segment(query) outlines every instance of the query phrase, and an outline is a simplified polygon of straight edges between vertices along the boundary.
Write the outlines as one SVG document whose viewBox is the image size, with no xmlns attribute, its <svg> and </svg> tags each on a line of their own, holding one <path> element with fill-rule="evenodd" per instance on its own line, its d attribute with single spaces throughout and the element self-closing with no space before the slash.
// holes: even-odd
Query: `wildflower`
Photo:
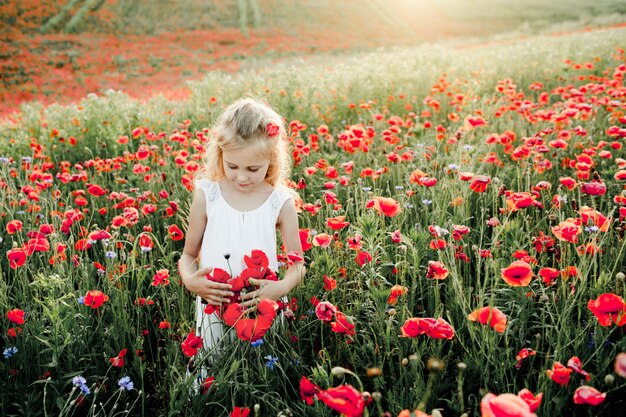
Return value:
<svg viewBox="0 0 626 417">
<path fill-rule="evenodd" d="M 157 271 L 153 278 L 153 280 L 151 285 L 156 287 L 160 285 L 165 286 L 169 284 L 170 283 L 169 276 L 169 271 L 166 269 L 162 269 Z"/>
<path fill-rule="evenodd" d="M 530 409 L 530 407 L 523 399 L 516 395 L 507 393 L 496 396 L 495 394 L 489 393 L 482 398 L 480 406 L 481 410 L 481 417 L 503 417 L 507 416 L 528 417 L 537 417 Z"/>
<path fill-rule="evenodd" d="M 230 415 L 230 417 L 248 417 L 250 413 L 250 408 L 246 407 L 241 407 L 235 406 L 233 410 Z"/>
<path fill-rule="evenodd" d="M 626 304 L 622 298 L 615 294 L 609 293 L 604 293 L 594 300 L 589 300 L 588 304 L 588 308 L 597 318 L 601 326 L 609 326 L 613 323 L 619 326 L 626 324 Z"/>
<path fill-rule="evenodd" d="M 518 397 L 519 397 L 528 404 L 531 412 L 534 412 L 538 408 L 542 401 L 543 393 L 538 393 L 536 396 L 529 390 L 525 388 L 518 393 Z"/>
<path fill-rule="evenodd" d="M 261 338 L 257 340 L 251 342 L 251 346 L 253 347 L 257 347 L 262 345 L 264 342 L 265 341 Z"/>
<path fill-rule="evenodd" d="M 327 301 L 323 301 L 318 303 L 315 309 L 315 313 L 318 319 L 324 322 L 331 322 L 338 310 L 333 304 Z"/>
<path fill-rule="evenodd" d="M 118 380 L 118 385 L 122 391 L 130 391 L 134 389 L 134 384 L 129 376 L 125 376 Z"/>
<path fill-rule="evenodd" d="M 519 260 L 511 263 L 508 267 L 501 270 L 501 275 L 504 281 L 511 286 L 528 286 L 533 276 L 532 270 L 529 264 L 523 261 Z"/>
<path fill-rule="evenodd" d="M 103 305 L 107 301 L 109 300 L 109 297 L 105 294 L 98 290 L 92 290 L 87 292 L 87 293 L 83 300 L 84 305 L 91 306 L 92 309 L 96 309 Z"/>
<path fill-rule="evenodd" d="M 388 304 L 394 306 L 395 306 L 399 297 L 407 293 L 408 292 L 408 288 L 404 286 L 399 285 L 395 285 L 391 288 L 391 292 L 387 300 Z"/>
<path fill-rule="evenodd" d="M 558 239 L 562 241 L 566 241 L 572 243 L 576 243 L 578 239 L 578 235 L 581 233 L 582 229 L 580 225 L 580 219 L 576 220 L 569 217 L 568 219 L 560 223 L 556 226 L 551 227 L 551 231 Z"/>
<path fill-rule="evenodd" d="M 358 417 L 362 415 L 365 403 L 360 392 L 350 385 L 342 385 L 338 387 L 320 391 L 317 395 L 319 399 L 332 409 L 349 417 Z"/>
<path fill-rule="evenodd" d="M 443 280 L 448 276 L 449 272 L 442 262 L 438 261 L 428 261 L 428 269 L 426 277 L 432 279 L 439 280 Z"/>
<path fill-rule="evenodd" d="M 336 321 L 330 324 L 333 332 L 341 334 L 345 334 L 348 336 L 352 336 L 356 334 L 355 329 L 355 325 L 351 323 L 345 315 L 341 312 L 337 312 L 335 316 Z"/>
<path fill-rule="evenodd" d="M 320 387 L 311 382 L 306 376 L 302 376 L 300 383 L 300 393 L 301 399 L 307 403 L 307 405 L 313 405 L 314 401 L 313 402 L 314 398 L 317 398 L 317 394 L 321 391 Z"/>
<path fill-rule="evenodd" d="M 528 358 L 529 356 L 533 356 L 536 355 L 536 351 L 532 349 L 526 348 L 524 348 L 520 350 L 516 356 L 516 358 L 517 362 L 515 366 L 518 370 L 519 369 L 521 368 L 522 360 Z"/>
<path fill-rule="evenodd" d="M 573 400 L 575 404 L 587 404 L 591 405 L 596 406 L 600 404 L 604 401 L 606 397 L 606 393 L 602 393 L 596 389 L 589 386 L 584 385 L 577 388 L 573 396 Z"/>
<path fill-rule="evenodd" d="M 210 376 L 205 379 L 204 380 L 201 385 L 203 394 L 206 394 L 214 383 L 215 382 L 215 378 L 214 376 Z"/>
<path fill-rule="evenodd" d="M 106 258 L 111 259 L 115 259 L 117 257 L 117 253 L 113 251 L 107 251 L 105 254 Z"/>
<path fill-rule="evenodd" d="M 270 355 L 267 355 L 265 358 L 267 361 L 266 365 L 268 368 L 273 370 L 278 362 L 278 358 Z"/>
<path fill-rule="evenodd" d="M 183 233 L 177 225 L 170 225 L 168 229 L 168 233 L 171 239 L 175 241 L 178 241 L 183 239 L 184 238 L 184 234 Z"/>
<path fill-rule="evenodd" d="M 195 332 L 192 331 L 181 344 L 181 347 L 185 356 L 190 357 L 195 355 L 202 346 L 203 339 L 195 335 Z"/>
<path fill-rule="evenodd" d="M 86 379 L 79 375 L 75 376 L 72 380 L 72 384 L 77 387 L 79 387 L 83 395 L 87 396 L 91 393 L 90 390 L 86 384 Z"/>
<path fill-rule="evenodd" d="M 27 256 L 25 249 L 17 247 L 19 248 L 14 248 L 7 251 L 7 257 L 9 261 L 9 265 L 13 270 L 21 266 L 25 263 Z"/>
<path fill-rule="evenodd" d="M 433 201 L 432 200 L 424 199 L 422 200 L 422 204 L 427 205 L 433 204 L 432 203 Z"/>
<path fill-rule="evenodd" d="M 477 321 L 482 324 L 487 324 L 494 329 L 497 333 L 502 333 L 506 330 L 507 320 L 506 316 L 498 308 L 494 307 L 484 307 L 477 309 L 468 315 L 468 319 L 471 321 Z"/>
<path fill-rule="evenodd" d="M 10 322 L 14 323 L 19 325 L 24 324 L 24 316 L 25 312 L 23 310 L 17 309 L 12 309 L 14 310 L 10 310 L 7 314 L 7 316 Z"/>
<path fill-rule="evenodd" d="M 407 319 L 401 328 L 402 336 L 400 337 L 405 337 L 414 338 L 420 335 L 425 334 L 430 337 L 440 339 L 452 339 L 454 336 L 454 328 L 441 317 L 439 318 L 411 318 Z"/>
<path fill-rule="evenodd" d="M 397 201 L 392 198 L 382 197 L 376 197 L 367 204 L 367 208 L 373 208 L 377 212 L 382 215 L 389 217 L 394 217 L 400 213 L 402 209 Z"/>
<path fill-rule="evenodd" d="M 572 357 L 568 360 L 567 367 L 584 376 L 588 382 L 591 378 L 591 375 L 582 369 L 582 363 L 580 359 L 578 357 L 574 356 L 575 357 Z"/>
<path fill-rule="evenodd" d="M 573 370 L 564 366 L 558 362 L 554 362 L 552 369 L 546 371 L 546 375 L 559 385 L 563 386 L 568 384 L 570 379 L 570 375 Z"/>
<path fill-rule="evenodd" d="M 115 367 L 123 367 L 125 363 L 125 357 L 127 353 L 128 349 L 125 348 L 120 351 L 117 356 L 109 359 L 110 363 Z"/>
<path fill-rule="evenodd" d="M 329 247 L 332 242 L 333 238 L 332 236 L 325 233 L 319 233 L 314 236 L 313 241 L 313 246 L 316 246 L 324 248 Z"/>
<path fill-rule="evenodd" d="M 18 348 L 16 347 L 8 347 L 3 350 L 3 355 L 5 359 L 8 359 L 17 354 L 18 350 Z"/>
</svg>

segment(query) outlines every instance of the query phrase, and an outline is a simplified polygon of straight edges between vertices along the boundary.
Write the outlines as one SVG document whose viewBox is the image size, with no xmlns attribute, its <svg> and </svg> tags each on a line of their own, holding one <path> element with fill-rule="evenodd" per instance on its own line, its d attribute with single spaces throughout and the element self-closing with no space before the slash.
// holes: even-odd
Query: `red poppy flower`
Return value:
<svg viewBox="0 0 626 417">
<path fill-rule="evenodd" d="M 608 230 L 612 219 L 607 219 L 606 217 L 596 210 L 592 208 L 587 206 L 583 206 L 579 211 L 580 212 L 583 225 L 589 224 L 590 222 L 594 225 L 598 227 L 598 231 L 603 232 L 609 231 Z"/>
<path fill-rule="evenodd" d="M 602 393 L 596 389 L 589 386 L 584 385 L 577 388 L 573 396 L 573 400 L 575 404 L 587 404 L 591 405 L 596 406 L 600 404 L 604 401 L 606 397 L 606 393 Z"/>
<path fill-rule="evenodd" d="M 551 285 L 553 284 L 555 279 L 559 276 L 559 270 L 555 268 L 549 267 L 545 267 L 540 269 L 538 275 L 541 276 L 543 282 L 547 285 Z"/>
<path fill-rule="evenodd" d="M 581 192 L 586 194 L 593 195 L 603 195 L 607 192 L 606 186 L 604 183 L 596 181 L 592 181 L 594 182 L 583 183 L 581 187 Z"/>
<path fill-rule="evenodd" d="M 559 240 L 573 243 L 577 243 L 578 235 L 582 232 L 582 228 L 580 224 L 580 219 L 576 220 L 569 217 L 568 219 L 551 228 L 552 232 Z"/>
<path fill-rule="evenodd" d="M 326 276 L 328 275 L 323 275 L 324 285 L 324 290 L 326 291 L 330 291 L 336 288 L 337 284 L 336 279 Z"/>
<path fill-rule="evenodd" d="M 151 249 L 154 247 L 154 243 L 151 237 L 147 234 L 141 234 L 139 237 L 139 245 L 142 250 L 146 251 Z"/>
<path fill-rule="evenodd" d="M 518 397 L 519 397 L 528 404 L 530 411 L 533 412 L 538 408 L 542 401 L 543 393 L 538 393 L 536 396 L 529 390 L 525 388 L 518 393 Z"/>
<path fill-rule="evenodd" d="M 404 286 L 399 285 L 395 285 L 391 288 L 391 292 L 387 300 L 388 304 L 394 306 L 395 306 L 399 297 L 407 293 L 408 292 L 408 288 Z"/>
<path fill-rule="evenodd" d="M 202 394 L 206 394 L 214 383 L 215 382 L 215 378 L 214 376 L 210 376 L 206 378 L 205 378 L 202 383 L 201 386 L 202 390 Z"/>
<path fill-rule="evenodd" d="M 400 412 L 397 417 L 433 417 L 420 410 L 416 410 L 412 411 L 405 409 Z"/>
<path fill-rule="evenodd" d="M 532 356 L 536 355 L 536 352 L 532 349 L 526 348 L 524 348 L 520 350 L 516 356 L 516 358 L 517 362 L 515 367 L 518 369 L 521 368 L 522 361 L 530 356 Z"/>
<path fill-rule="evenodd" d="M 470 232 L 470 228 L 464 225 L 453 225 L 452 236 L 454 240 L 460 240 L 466 235 Z"/>
<path fill-rule="evenodd" d="M 514 192 L 509 195 L 506 200 L 506 203 L 510 211 L 514 212 L 520 209 L 526 208 L 532 205 L 536 201 L 537 196 L 531 193 L 527 192 Z"/>
<path fill-rule="evenodd" d="M 175 241 L 178 241 L 183 239 L 184 238 L 184 234 L 183 233 L 177 225 L 170 225 L 168 229 L 168 233 L 171 239 Z"/>
<path fill-rule="evenodd" d="M 501 270 L 501 275 L 504 280 L 508 285 L 513 286 L 528 286 L 532 279 L 533 275 L 532 269 L 529 264 L 523 261 L 519 260 L 511 263 L 508 267 Z"/>
<path fill-rule="evenodd" d="M 395 230 L 391 235 L 391 239 L 393 243 L 400 243 L 402 239 L 402 236 L 400 230 Z"/>
<path fill-rule="evenodd" d="M 360 249 L 357 253 L 356 259 L 356 263 L 361 267 L 362 267 L 366 264 L 372 261 L 373 258 L 372 255 L 365 251 L 360 251 Z"/>
<path fill-rule="evenodd" d="M 559 385 L 563 386 L 568 384 L 570 379 L 570 375 L 573 370 L 564 366 L 558 362 L 554 362 L 552 369 L 546 371 L 546 375 Z"/>
<path fill-rule="evenodd" d="M 604 293 L 594 300 L 589 300 L 588 305 L 589 310 L 596 316 L 601 326 L 609 326 L 612 324 L 619 326 L 626 324 L 626 305 L 623 299 L 617 295 L 612 293 Z"/>
<path fill-rule="evenodd" d="M 401 212 L 401 208 L 399 202 L 398 202 L 392 198 L 382 197 L 375 197 L 372 201 L 373 201 L 372 208 L 378 213 L 385 216 L 390 217 L 394 217 Z"/>
<path fill-rule="evenodd" d="M 591 378 L 591 375 L 582 369 L 582 363 L 581 361 L 578 357 L 574 356 L 568 360 L 567 367 L 584 376 L 588 382 Z"/>
<path fill-rule="evenodd" d="M 18 325 L 24 324 L 24 316 L 25 312 L 23 310 L 15 308 L 7 312 L 7 316 L 10 322 L 11 322 Z"/>
<path fill-rule="evenodd" d="M 266 133 L 268 137 L 272 138 L 278 135 L 280 131 L 280 127 L 272 122 L 268 122 L 266 126 Z"/>
<path fill-rule="evenodd" d="M 246 407 L 241 407 L 235 406 L 233 410 L 230 415 L 230 417 L 247 417 L 249 416 L 251 411 L 250 408 Z"/>
<path fill-rule="evenodd" d="M 321 388 L 315 384 L 310 381 L 306 376 L 302 376 L 300 383 L 300 395 L 302 400 L 305 401 L 307 405 L 313 405 L 314 399 L 321 390 Z"/>
<path fill-rule="evenodd" d="M 117 356 L 109 359 L 109 360 L 113 367 L 123 367 L 125 363 L 125 357 L 127 353 L 128 349 L 125 348 L 120 351 Z"/>
<path fill-rule="evenodd" d="M 203 339 L 200 337 L 195 335 L 195 331 L 191 331 L 181 345 L 182 351 L 185 356 L 190 357 L 194 356 L 203 345 Z"/>
<path fill-rule="evenodd" d="M 42 238 L 37 238 L 29 239 L 23 247 L 27 255 L 31 255 L 36 252 L 46 252 L 50 250 L 50 242 L 44 237 L 40 237 Z"/>
<path fill-rule="evenodd" d="M 472 182 L 470 184 L 470 189 L 473 191 L 477 193 L 481 193 L 485 192 L 488 185 L 491 181 L 490 177 L 482 175 L 477 175 L 472 178 Z"/>
<path fill-rule="evenodd" d="M 324 322 L 331 322 L 338 310 L 333 304 L 327 301 L 323 301 L 317 303 L 315 310 L 316 315 L 318 319 Z"/>
<path fill-rule="evenodd" d="M 94 309 L 98 308 L 104 304 L 104 302 L 108 301 L 109 299 L 108 295 L 105 294 L 98 290 L 89 290 L 84 298 L 84 305 L 89 306 Z"/>
<path fill-rule="evenodd" d="M 454 328 L 441 317 L 437 319 L 433 318 L 413 318 L 407 319 L 401 328 L 402 336 L 400 337 L 407 337 L 414 338 L 420 335 L 425 334 L 433 338 L 442 339 L 452 339 L 454 336 Z"/>
<path fill-rule="evenodd" d="M 15 219 L 7 223 L 6 227 L 7 233 L 11 235 L 14 234 L 22 229 L 22 222 L 19 220 Z"/>
<path fill-rule="evenodd" d="M 439 280 L 443 280 L 448 276 L 449 272 L 442 262 L 438 261 L 428 261 L 428 269 L 426 277 L 432 279 Z"/>
<path fill-rule="evenodd" d="M 332 409 L 348 417 L 359 417 L 362 415 L 365 404 L 361 393 L 350 385 L 341 385 L 341 386 L 321 391 L 317 394 L 319 399 Z"/>
<path fill-rule="evenodd" d="M 518 417 L 537 417 L 530 409 L 530 407 L 523 399 L 516 395 L 507 393 L 496 396 L 495 394 L 489 393 L 482 398 L 480 406 L 481 410 L 481 417 L 509 417 L 513 416 Z"/>
<path fill-rule="evenodd" d="M 305 252 L 311 249 L 312 245 L 309 241 L 309 229 L 300 229 L 299 231 L 299 235 L 303 252 Z"/>
<path fill-rule="evenodd" d="M 152 284 L 151 285 L 156 287 L 157 286 L 161 285 L 165 286 L 169 284 L 170 283 L 169 276 L 169 271 L 166 269 L 162 269 L 157 271 L 153 278 Z"/>
<path fill-rule="evenodd" d="M 259 250 L 252 250 L 251 255 L 252 256 L 244 255 L 244 261 L 247 267 L 254 267 L 267 268 L 269 265 L 269 260 L 267 256 L 263 251 Z"/>
<path fill-rule="evenodd" d="M 346 227 L 351 223 L 344 221 L 345 217 L 346 216 L 335 216 L 337 217 L 327 219 L 327 225 L 330 229 L 335 230 L 340 230 Z"/>
<path fill-rule="evenodd" d="M 476 321 L 482 324 L 487 324 L 494 329 L 497 333 L 503 333 L 506 329 L 507 323 L 507 319 L 505 315 L 498 308 L 494 307 L 483 307 L 473 311 L 473 312 L 468 315 L 468 319 L 471 321 Z"/>
<path fill-rule="evenodd" d="M 355 329 L 355 325 L 351 323 L 343 313 L 338 311 L 335 315 L 336 322 L 331 323 L 331 328 L 334 333 L 344 334 L 348 336 L 352 336 L 356 334 Z"/>
<path fill-rule="evenodd" d="M 577 183 L 573 178 L 569 177 L 561 177 L 560 179 L 559 177 L 559 182 L 569 190 L 571 190 L 576 187 Z"/>
<path fill-rule="evenodd" d="M 332 236 L 325 233 L 318 233 L 320 234 L 316 234 L 313 238 L 313 246 L 315 246 L 325 248 L 329 246 L 332 242 L 333 238 Z"/>
</svg>

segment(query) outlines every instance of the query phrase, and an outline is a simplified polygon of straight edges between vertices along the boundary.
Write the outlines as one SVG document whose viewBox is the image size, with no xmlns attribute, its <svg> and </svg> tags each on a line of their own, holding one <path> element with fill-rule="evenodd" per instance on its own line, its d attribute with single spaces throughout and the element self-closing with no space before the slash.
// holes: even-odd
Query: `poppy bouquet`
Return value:
<svg viewBox="0 0 626 417">
<path fill-rule="evenodd" d="M 266 254 L 260 250 L 253 250 L 250 256 L 245 255 L 244 260 L 246 267 L 239 276 L 233 277 L 225 270 L 215 267 L 212 272 L 206 275 L 207 279 L 217 282 L 230 284 L 234 295 L 230 297 L 229 302 L 219 307 L 207 305 L 204 310 L 206 314 L 216 313 L 227 326 L 235 328 L 238 337 L 242 340 L 253 342 L 263 337 L 272 324 L 279 307 L 278 303 L 269 299 L 262 299 L 258 304 L 255 313 L 244 314 L 245 308 L 241 303 L 240 294 L 256 289 L 251 283 L 249 279 L 278 281 L 278 277 L 269 266 L 269 260 Z"/>
</svg>

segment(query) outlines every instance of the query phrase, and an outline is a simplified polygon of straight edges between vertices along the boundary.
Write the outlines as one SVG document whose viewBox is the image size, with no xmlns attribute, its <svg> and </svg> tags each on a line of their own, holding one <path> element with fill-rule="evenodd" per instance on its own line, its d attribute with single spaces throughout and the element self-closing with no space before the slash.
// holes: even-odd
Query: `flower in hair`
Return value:
<svg viewBox="0 0 626 417">
<path fill-rule="evenodd" d="M 271 122 L 268 122 L 266 126 L 266 134 L 271 138 L 273 138 L 278 135 L 280 128 L 279 130 L 279 126 Z"/>
</svg>

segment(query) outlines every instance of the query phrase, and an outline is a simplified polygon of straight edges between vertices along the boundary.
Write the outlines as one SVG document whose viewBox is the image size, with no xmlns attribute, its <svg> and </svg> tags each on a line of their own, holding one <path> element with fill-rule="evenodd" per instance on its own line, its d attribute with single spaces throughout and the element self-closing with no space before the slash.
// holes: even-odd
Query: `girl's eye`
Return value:
<svg viewBox="0 0 626 417">
<path fill-rule="evenodd" d="M 228 165 L 229 169 L 233 169 L 233 170 L 237 168 L 236 166 L 234 167 L 229 165 L 229 167 Z"/>
<path fill-rule="evenodd" d="M 258 170 L 258 168 L 254 169 L 249 169 L 250 172 L 257 172 Z"/>
</svg>

